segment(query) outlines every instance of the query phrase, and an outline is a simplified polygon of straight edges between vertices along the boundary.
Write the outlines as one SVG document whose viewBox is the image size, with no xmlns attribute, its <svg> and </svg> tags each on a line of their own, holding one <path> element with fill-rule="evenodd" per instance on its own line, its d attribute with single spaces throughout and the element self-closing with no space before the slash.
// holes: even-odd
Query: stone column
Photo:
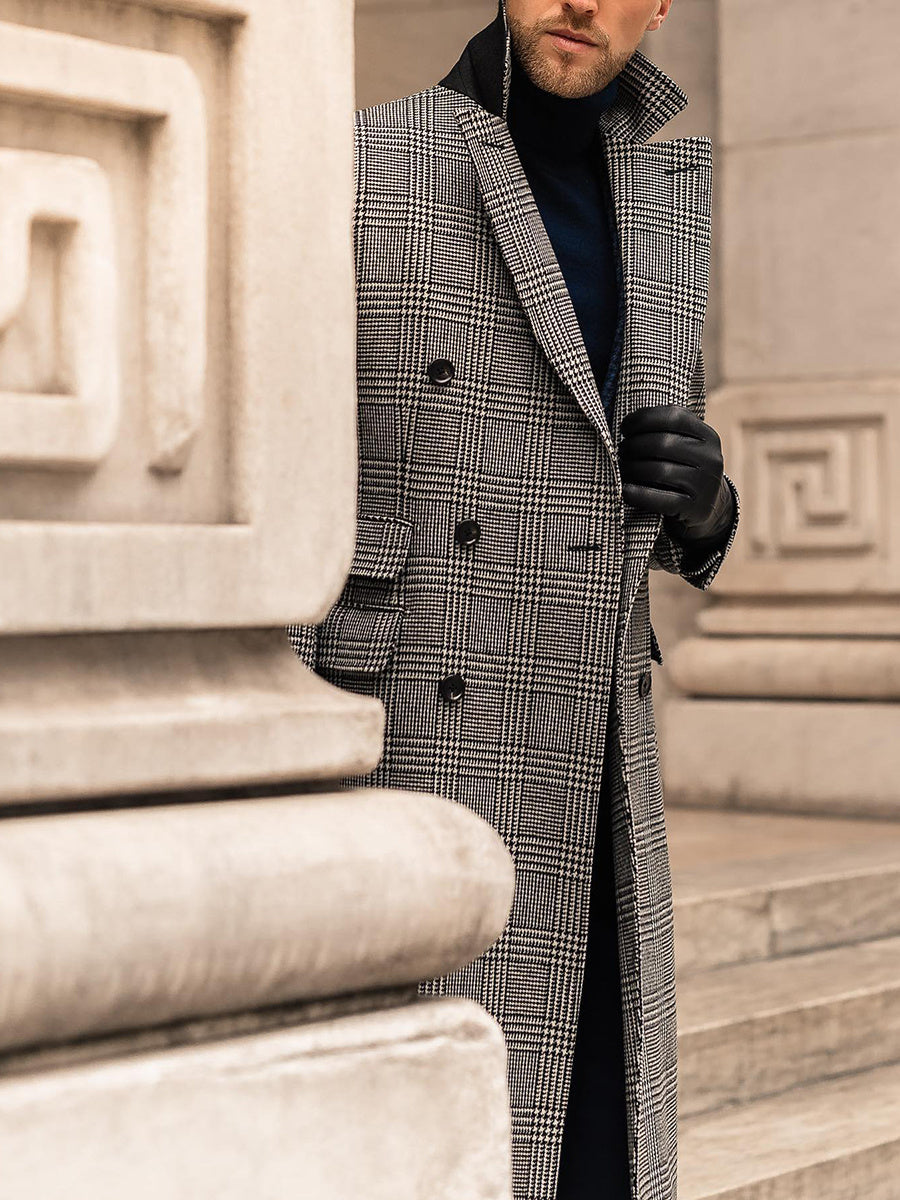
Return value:
<svg viewBox="0 0 900 1200">
<path fill-rule="evenodd" d="M 722 433 L 727 466 L 742 493 L 742 528 L 699 621 L 700 635 L 681 643 L 666 659 L 681 696 L 667 707 L 662 745 L 671 802 L 898 816 L 897 741 L 900 730 L 900 344 L 900 253 L 895 202 L 900 179 L 900 125 L 895 56 L 900 40 L 900 10 L 887 0 L 868 4 L 719 0 L 718 243 L 722 257 L 721 385 L 708 398 L 709 419 Z"/>
<path fill-rule="evenodd" d="M 504 1042 L 498 1026 L 474 1003 L 417 997 L 417 982 L 462 967 L 501 935 L 513 891 L 512 863 L 495 831 L 460 806 L 423 794 L 341 790 L 337 780 L 377 765 L 385 718 L 379 702 L 330 687 L 295 657 L 284 626 L 321 621 L 340 593 L 355 550 L 356 412 L 353 214 L 353 8 L 349 0 L 310 7 L 292 0 L 128 0 L 124 3 L 6 0 L 0 27 L 0 1013 L 0 1200 L 61 1197 L 330 1198 L 509 1196 L 509 1129 Z"/>
</svg>

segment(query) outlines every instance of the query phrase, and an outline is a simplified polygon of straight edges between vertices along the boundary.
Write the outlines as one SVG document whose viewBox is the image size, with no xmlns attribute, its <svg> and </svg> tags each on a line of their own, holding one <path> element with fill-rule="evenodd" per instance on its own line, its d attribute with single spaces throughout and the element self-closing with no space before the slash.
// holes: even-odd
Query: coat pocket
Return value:
<svg viewBox="0 0 900 1200">
<path fill-rule="evenodd" d="M 349 574 L 359 578 L 393 580 L 399 575 L 408 558 L 413 524 L 400 518 L 390 517 L 358 516 L 356 546 Z"/>
<path fill-rule="evenodd" d="M 392 658 L 398 639 L 404 611 L 398 606 L 350 605 L 337 603 L 319 627 L 317 667 L 344 674 L 376 674 L 384 670 Z"/>
<path fill-rule="evenodd" d="M 357 519 L 356 545 L 347 580 L 340 598 L 316 629 L 315 669 L 341 674 L 371 676 L 383 671 L 392 658 L 399 636 L 404 610 L 396 601 L 397 581 L 407 561 L 411 543 L 412 523 L 397 517 L 360 514 Z"/>
<path fill-rule="evenodd" d="M 343 594 L 319 627 L 317 664 L 319 668 L 345 675 L 374 675 L 383 671 L 392 659 L 398 640 L 404 611 L 396 602 L 396 582 L 408 560 L 413 524 L 399 517 L 359 514 L 357 520 L 356 548 Z"/>
</svg>

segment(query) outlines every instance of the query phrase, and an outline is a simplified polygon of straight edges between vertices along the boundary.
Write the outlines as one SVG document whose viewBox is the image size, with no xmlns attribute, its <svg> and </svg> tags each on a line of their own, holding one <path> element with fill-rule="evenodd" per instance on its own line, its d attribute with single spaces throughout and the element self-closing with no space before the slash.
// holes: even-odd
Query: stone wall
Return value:
<svg viewBox="0 0 900 1200">
<path fill-rule="evenodd" d="M 513 865 L 497 833 L 461 806 L 419 793 L 341 790 L 338 780 L 377 765 L 385 720 L 380 703 L 329 686 L 298 661 L 284 627 L 322 619 L 341 592 L 356 544 L 355 288 L 352 255 L 353 9 L 348 1 L 310 8 L 288 0 L 134 0 L 109 6 L 85 0 L 1 0 L 0 26 L 0 763 L 0 1200 L 62 1197 L 274 1200 L 290 1194 L 324 1199 L 474 1195 L 509 1200 L 509 1113 L 503 1033 L 474 1002 L 418 998 L 417 984 L 470 962 L 500 935 L 512 900 Z"/>
<path fill-rule="evenodd" d="M 360 108 L 410 94 L 435 83 L 448 72 L 471 36 L 490 22 L 498 11 L 495 0 L 356 0 L 356 106 Z"/>
<path fill-rule="evenodd" d="M 900 40 L 900 10 L 883 0 L 862 12 L 856 5 L 720 1 L 720 192 L 725 221 L 720 246 L 722 317 L 720 386 L 710 398 L 711 419 L 722 432 L 745 508 L 743 526 L 700 622 L 702 637 L 687 640 L 670 660 L 675 681 L 687 698 L 668 709 L 666 746 L 671 796 L 704 803 L 898 816 L 896 744 L 900 721 L 898 470 L 900 260 L 893 199 L 900 158 L 893 51 Z M 707 730 L 705 748 L 690 730 Z"/>
</svg>

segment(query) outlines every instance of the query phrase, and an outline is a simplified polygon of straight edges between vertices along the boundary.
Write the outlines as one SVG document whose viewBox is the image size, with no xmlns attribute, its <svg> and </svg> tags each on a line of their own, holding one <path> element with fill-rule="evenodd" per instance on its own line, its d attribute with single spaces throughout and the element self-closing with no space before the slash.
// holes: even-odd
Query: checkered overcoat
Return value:
<svg viewBox="0 0 900 1200">
<path fill-rule="evenodd" d="M 646 140 L 687 103 L 683 91 L 638 51 L 621 73 L 618 99 L 599 121 L 619 231 L 624 328 L 613 428 L 609 428 L 567 288 L 505 122 L 510 48 L 502 3 L 492 28 L 503 35 L 498 113 L 443 82 L 411 96 L 358 111 L 355 122 L 359 481 L 357 550 L 344 592 L 321 626 L 288 629 L 296 649 L 322 676 L 339 686 L 381 698 L 386 710 L 384 758 L 374 771 L 344 783 L 436 792 L 472 808 L 500 833 L 514 860 L 517 888 L 502 938 L 464 969 L 420 985 L 420 993 L 471 996 L 498 1019 L 508 1044 L 515 1200 L 554 1200 L 582 986 L 593 849 L 608 722 L 613 835 L 623 1004 L 630 1159 L 633 1200 L 674 1200 L 676 1193 L 676 1034 L 672 899 L 650 677 L 651 659 L 662 662 L 649 619 L 648 567 L 682 574 L 697 588 L 707 590 L 735 536 L 739 507 L 725 548 L 693 566 L 656 516 L 624 505 L 616 452 L 620 420 L 637 406 L 679 402 L 704 416 L 705 394 L 701 340 L 708 290 L 712 167 L 710 138 L 696 136 L 650 143 Z M 461 699 L 446 699 L 438 685 L 455 674 L 465 681 Z"/>
</svg>

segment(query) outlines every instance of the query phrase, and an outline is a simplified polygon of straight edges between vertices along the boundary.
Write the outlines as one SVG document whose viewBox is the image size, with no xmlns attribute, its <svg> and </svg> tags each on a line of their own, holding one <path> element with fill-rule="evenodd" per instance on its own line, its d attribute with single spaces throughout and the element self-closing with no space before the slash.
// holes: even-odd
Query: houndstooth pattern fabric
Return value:
<svg viewBox="0 0 900 1200">
<path fill-rule="evenodd" d="M 407 788 L 441 794 L 477 812 L 500 833 L 515 863 L 516 888 L 503 936 L 478 959 L 448 976 L 419 983 L 422 996 L 468 996 L 485 1006 L 504 1030 L 508 1053 L 515 1200 L 554 1200 L 584 971 L 593 847 L 598 820 L 612 826 L 623 999 L 630 1159 L 633 1200 L 676 1200 L 676 1025 L 672 900 L 652 695 L 639 683 L 660 657 L 650 625 L 648 568 L 680 572 L 698 589 L 707 590 L 736 534 L 738 509 L 726 548 L 693 565 L 656 516 L 623 505 L 616 455 L 620 419 L 637 405 L 680 402 L 705 415 L 701 339 L 708 285 L 712 145 L 706 137 L 645 144 L 645 139 L 684 103 L 683 92 L 638 53 L 622 74 L 621 103 L 604 113 L 603 144 L 617 214 L 626 305 L 622 368 L 609 429 L 566 286 L 504 121 L 445 85 L 356 113 L 357 198 L 354 228 L 358 310 L 359 519 L 356 554 L 344 592 L 321 626 L 288 628 L 295 650 L 330 683 L 381 699 L 386 717 L 383 759 L 374 771 L 344 780 L 344 785 Z M 437 685 L 452 674 L 466 681 L 461 700 L 444 700 Z M 611 811 L 598 810 L 606 750 L 613 794 Z M 456 539 L 457 524 L 475 518 L 481 531 L 473 545 Z M 450 382 L 436 382 L 429 366 L 442 358 L 454 364 Z"/>
</svg>

